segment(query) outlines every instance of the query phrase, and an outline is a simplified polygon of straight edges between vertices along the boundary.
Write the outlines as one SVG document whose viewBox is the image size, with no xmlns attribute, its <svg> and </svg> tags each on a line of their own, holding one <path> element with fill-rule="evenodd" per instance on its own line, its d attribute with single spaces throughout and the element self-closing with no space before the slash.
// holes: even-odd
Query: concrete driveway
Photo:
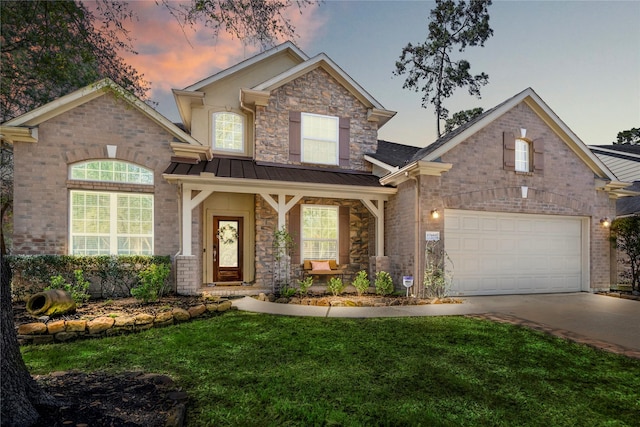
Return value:
<svg viewBox="0 0 640 427">
<path fill-rule="evenodd" d="M 635 301 L 588 293 L 572 293 L 568 294 L 543 294 L 496 296 L 462 297 L 463 304 L 450 304 L 415 306 L 373 307 L 325 307 L 279 304 L 260 301 L 248 296 L 232 303 L 241 310 L 265 313 L 299 316 L 364 318 L 369 317 L 398 317 L 421 316 L 462 315 L 475 315 L 518 323 L 576 341 L 635 357 L 640 358 L 640 301 Z"/>
</svg>

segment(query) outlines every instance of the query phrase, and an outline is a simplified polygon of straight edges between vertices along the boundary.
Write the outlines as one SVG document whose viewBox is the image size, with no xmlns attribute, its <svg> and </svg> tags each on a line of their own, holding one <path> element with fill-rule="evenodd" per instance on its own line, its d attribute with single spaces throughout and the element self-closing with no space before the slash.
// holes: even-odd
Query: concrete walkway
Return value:
<svg viewBox="0 0 640 427">
<path fill-rule="evenodd" d="M 413 306 L 373 307 L 325 307 L 270 303 L 247 297 L 232 302 L 239 310 L 280 315 L 298 316 L 359 318 L 464 315 L 517 324 L 555 335 L 567 339 L 616 353 L 640 359 L 640 302 L 587 293 L 574 293 L 570 294 L 549 294 L 465 297 L 462 304 L 448 304 Z"/>
</svg>

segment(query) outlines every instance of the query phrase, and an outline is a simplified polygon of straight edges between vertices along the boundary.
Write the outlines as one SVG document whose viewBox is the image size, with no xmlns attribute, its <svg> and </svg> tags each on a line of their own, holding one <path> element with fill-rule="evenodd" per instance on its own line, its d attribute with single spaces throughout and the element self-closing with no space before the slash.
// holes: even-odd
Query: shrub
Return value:
<svg viewBox="0 0 640 427">
<path fill-rule="evenodd" d="M 366 270 L 362 270 L 357 273 L 355 278 L 352 283 L 356 290 L 358 295 L 360 296 L 367 291 L 368 287 L 370 286 L 370 282 L 368 278 Z"/>
<path fill-rule="evenodd" d="M 279 292 L 279 293 L 281 297 L 290 298 L 294 296 L 296 292 L 296 291 L 295 287 L 289 286 L 285 284 L 281 288 Z"/>
<path fill-rule="evenodd" d="M 313 284 L 313 277 L 311 276 L 307 276 L 302 280 L 298 280 L 299 291 L 301 295 L 305 295 L 307 294 L 309 289 Z"/>
<path fill-rule="evenodd" d="M 73 283 L 67 283 L 63 276 L 59 275 L 53 276 L 50 279 L 50 285 L 45 288 L 45 290 L 56 289 L 64 290 L 70 294 L 75 303 L 79 305 L 87 301 L 90 297 L 88 291 L 90 282 L 84 279 L 83 271 L 77 268 L 74 272 L 74 279 Z"/>
<path fill-rule="evenodd" d="M 424 297 L 431 298 L 447 298 L 452 280 L 451 261 L 440 242 L 427 242 L 425 250 L 425 268 L 423 280 L 424 290 Z"/>
<path fill-rule="evenodd" d="M 166 280 L 169 274 L 170 270 L 169 266 L 164 264 L 153 264 L 138 273 L 140 281 L 139 285 L 131 289 L 131 294 L 136 298 L 141 300 L 145 303 L 156 301 L 166 293 Z"/>
<path fill-rule="evenodd" d="M 335 296 L 336 296 L 343 292 L 345 286 L 341 278 L 337 277 L 331 277 L 328 282 L 327 287 L 330 292 Z"/>
<path fill-rule="evenodd" d="M 394 288 L 391 276 L 386 271 L 381 271 L 376 273 L 375 282 L 376 293 L 380 295 L 387 295 L 391 294 L 394 290 Z"/>
</svg>

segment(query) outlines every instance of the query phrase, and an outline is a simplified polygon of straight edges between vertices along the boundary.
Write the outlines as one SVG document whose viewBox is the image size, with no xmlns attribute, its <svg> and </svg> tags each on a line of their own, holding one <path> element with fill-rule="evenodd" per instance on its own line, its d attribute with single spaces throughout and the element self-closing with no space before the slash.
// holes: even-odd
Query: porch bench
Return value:
<svg viewBox="0 0 640 427">
<path fill-rule="evenodd" d="M 344 268 L 338 265 L 335 260 L 331 259 L 332 260 L 304 260 L 303 267 L 303 279 L 308 276 L 317 276 L 338 277 L 343 278 Z M 319 266 L 322 268 L 318 268 L 318 263 L 327 263 L 330 269 L 325 269 L 326 265 Z M 316 270 L 313 268 L 315 263 Z"/>
</svg>

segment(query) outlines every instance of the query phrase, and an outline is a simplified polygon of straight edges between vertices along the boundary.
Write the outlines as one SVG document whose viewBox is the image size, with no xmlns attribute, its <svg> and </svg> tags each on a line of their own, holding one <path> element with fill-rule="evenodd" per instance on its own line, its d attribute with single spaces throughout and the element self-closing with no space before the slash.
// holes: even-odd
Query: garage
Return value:
<svg viewBox="0 0 640 427">
<path fill-rule="evenodd" d="M 445 213 L 445 249 L 453 264 L 453 274 L 452 295 L 483 295 L 574 292 L 581 291 L 583 282 L 587 282 L 588 258 L 584 255 L 587 251 L 586 218 L 575 217 L 487 212 L 447 209 Z"/>
</svg>

